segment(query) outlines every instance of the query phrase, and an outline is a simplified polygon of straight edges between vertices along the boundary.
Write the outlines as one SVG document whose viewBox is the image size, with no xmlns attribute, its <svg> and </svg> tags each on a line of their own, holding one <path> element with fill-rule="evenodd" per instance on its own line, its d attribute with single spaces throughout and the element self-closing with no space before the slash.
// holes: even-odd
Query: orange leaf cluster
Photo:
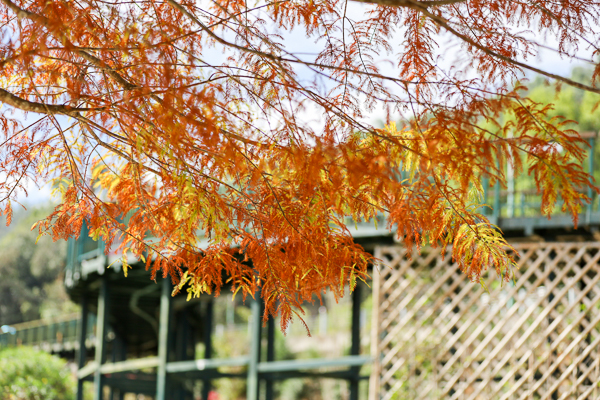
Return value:
<svg viewBox="0 0 600 400">
<path fill-rule="evenodd" d="M 593 184 L 582 168 L 582 140 L 559 119 L 548 118 L 550 107 L 524 98 L 516 77 L 528 70 L 589 91 L 599 91 L 593 83 L 578 83 L 525 63 L 543 44 L 520 33 L 529 28 L 557 38 L 559 55 L 574 57 L 581 42 L 595 43 L 600 7 L 595 1 L 534 2 L 482 0 L 401 0 L 323 1 L 194 1 L 0 0 L 2 86 L 0 90 L 2 138 L 0 152 L 0 207 L 9 217 L 17 194 L 32 181 L 42 184 L 52 180 L 63 201 L 37 229 L 59 239 L 78 235 L 84 221 L 93 235 L 147 260 L 147 268 L 190 284 L 191 294 L 220 290 L 227 278 L 236 292 L 253 295 L 259 287 L 266 302 L 265 315 L 280 313 L 284 328 L 303 302 L 330 289 L 338 296 L 365 276 L 371 256 L 353 242 L 347 222 L 371 221 L 384 214 L 388 225 L 407 246 L 453 245 L 453 256 L 474 281 L 490 266 L 506 277 L 514 261 L 506 253 L 506 243 L 481 212 L 482 177 L 505 183 L 504 166 L 531 174 L 543 196 L 543 210 L 547 215 L 560 197 L 575 219 L 585 197 L 579 189 Z M 385 129 L 366 121 L 379 109 L 388 116 Z M 297 45 L 308 40 L 309 54 Z M 455 59 L 449 59 L 452 46 L 456 49 Z"/>
</svg>

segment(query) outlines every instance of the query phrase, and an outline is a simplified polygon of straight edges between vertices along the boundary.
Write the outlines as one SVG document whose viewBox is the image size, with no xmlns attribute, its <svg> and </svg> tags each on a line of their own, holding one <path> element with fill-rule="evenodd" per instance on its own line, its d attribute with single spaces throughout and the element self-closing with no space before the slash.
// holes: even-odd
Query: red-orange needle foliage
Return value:
<svg viewBox="0 0 600 400">
<path fill-rule="evenodd" d="M 504 274 L 512 265 L 502 238 L 481 213 L 481 178 L 504 182 L 504 165 L 532 174 L 543 197 L 542 211 L 549 213 L 560 197 L 574 217 L 585 198 L 580 189 L 592 183 L 580 166 L 584 153 L 581 139 L 560 120 L 547 118 L 549 107 L 523 98 L 516 78 L 528 70 L 583 89 L 600 93 L 593 82 L 577 83 L 526 64 L 541 47 L 530 31 L 556 39 L 556 52 L 566 57 L 577 57 L 580 46 L 595 49 L 600 8 L 595 0 L 562 1 L 432 0 L 364 0 L 360 3 L 335 0 L 222 1 L 154 0 L 0 0 L 1 41 L 0 45 L 2 117 L 0 205 L 9 218 L 16 194 L 32 179 L 42 184 L 52 179 L 62 193 L 62 203 L 38 228 L 60 239 L 78 235 L 84 220 L 93 235 L 111 243 L 122 236 L 121 248 L 145 257 L 151 270 L 189 283 L 193 294 L 221 289 L 224 269 L 236 289 L 248 295 L 261 286 L 267 313 L 281 313 L 284 327 L 302 301 L 329 288 L 340 296 L 346 286 L 365 276 L 369 255 L 352 241 L 347 217 L 362 222 L 383 214 L 405 245 L 452 245 L 452 256 L 474 280 L 489 266 Z M 371 123 L 378 109 L 390 122 L 384 129 Z M 199 231 L 209 238 L 208 246 L 199 246 Z M 131 215 L 127 225 L 120 222 L 125 214 Z"/>
</svg>

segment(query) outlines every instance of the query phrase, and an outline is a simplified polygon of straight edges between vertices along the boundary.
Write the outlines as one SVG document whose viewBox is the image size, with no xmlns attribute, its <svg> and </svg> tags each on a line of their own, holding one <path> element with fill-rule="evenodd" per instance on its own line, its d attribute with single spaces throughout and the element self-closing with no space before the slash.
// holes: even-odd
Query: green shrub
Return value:
<svg viewBox="0 0 600 400">
<path fill-rule="evenodd" d="M 27 347 L 18 347 L 0 350 L 0 399 L 5 400 L 70 400 L 74 398 L 74 379 L 64 360 L 40 351 Z"/>
</svg>

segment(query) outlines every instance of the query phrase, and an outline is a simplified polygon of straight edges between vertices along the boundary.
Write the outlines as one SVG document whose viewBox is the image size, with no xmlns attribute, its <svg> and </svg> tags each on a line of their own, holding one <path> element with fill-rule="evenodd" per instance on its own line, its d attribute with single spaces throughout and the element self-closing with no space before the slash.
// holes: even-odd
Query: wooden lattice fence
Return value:
<svg viewBox="0 0 600 400">
<path fill-rule="evenodd" d="M 370 386 L 370 399 L 486 399 L 600 399 L 600 243 L 538 243 L 515 245 L 520 254 L 515 281 L 500 287 L 500 280 L 494 277 L 486 279 L 489 294 L 478 284 L 471 283 L 452 261 L 448 254 L 443 261 L 439 250 L 427 249 L 409 259 L 402 247 L 379 247 L 375 255 L 386 263 L 374 271 L 373 294 L 374 311 L 372 349 L 374 360 Z"/>
</svg>

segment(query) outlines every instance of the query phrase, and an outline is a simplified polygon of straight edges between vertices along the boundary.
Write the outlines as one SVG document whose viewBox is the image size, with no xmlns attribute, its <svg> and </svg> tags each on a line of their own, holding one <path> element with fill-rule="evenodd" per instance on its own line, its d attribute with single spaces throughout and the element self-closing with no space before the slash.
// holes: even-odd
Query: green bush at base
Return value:
<svg viewBox="0 0 600 400">
<path fill-rule="evenodd" d="M 74 398 L 74 380 L 64 361 L 59 358 L 28 347 L 18 347 L 0 350 L 0 399 L 5 400 L 70 400 Z"/>
</svg>

